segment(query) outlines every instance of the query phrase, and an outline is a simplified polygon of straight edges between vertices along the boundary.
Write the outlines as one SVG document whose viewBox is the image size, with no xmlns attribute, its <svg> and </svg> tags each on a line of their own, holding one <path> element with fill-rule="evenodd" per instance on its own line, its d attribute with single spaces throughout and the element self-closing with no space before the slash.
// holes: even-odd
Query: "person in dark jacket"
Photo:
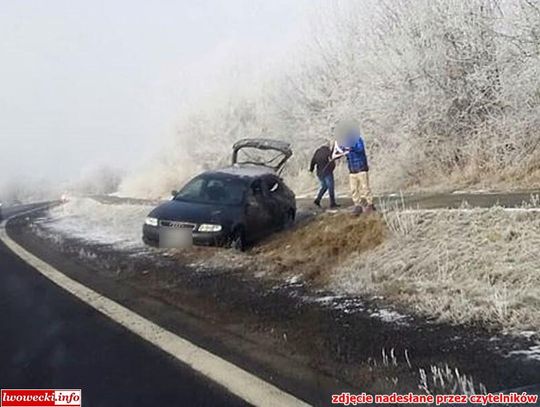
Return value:
<svg viewBox="0 0 540 407">
<path fill-rule="evenodd" d="M 311 160 L 309 171 L 313 172 L 316 167 L 316 173 L 320 183 L 320 188 L 314 202 L 315 205 L 319 207 L 324 194 L 328 191 L 330 202 L 330 208 L 335 208 L 339 207 L 335 199 L 334 177 L 333 173 L 335 168 L 335 163 L 332 157 L 332 150 L 329 145 L 329 142 L 316 150 Z"/>
</svg>

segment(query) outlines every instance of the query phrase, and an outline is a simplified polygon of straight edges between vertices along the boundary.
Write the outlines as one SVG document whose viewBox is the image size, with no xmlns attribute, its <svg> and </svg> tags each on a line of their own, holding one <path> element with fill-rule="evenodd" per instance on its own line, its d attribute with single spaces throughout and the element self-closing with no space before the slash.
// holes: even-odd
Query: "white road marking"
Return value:
<svg viewBox="0 0 540 407">
<path fill-rule="evenodd" d="M 303 401 L 231 363 L 219 357 L 158 325 L 70 278 L 42 260 L 33 255 L 10 238 L 4 228 L 0 228 L 0 240 L 23 260 L 53 282 L 111 319 L 145 340 L 174 357 L 215 382 L 223 386 L 229 391 L 252 405 L 261 406 L 310 406 Z"/>
</svg>

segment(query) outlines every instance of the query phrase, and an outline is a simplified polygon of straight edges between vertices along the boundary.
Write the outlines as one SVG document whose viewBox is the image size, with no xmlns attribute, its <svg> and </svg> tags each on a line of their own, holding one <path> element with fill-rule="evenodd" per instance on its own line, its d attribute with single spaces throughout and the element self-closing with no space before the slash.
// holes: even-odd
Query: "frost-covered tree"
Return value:
<svg viewBox="0 0 540 407">
<path fill-rule="evenodd" d="M 305 174 L 310 154 L 323 138 L 331 135 L 333 126 L 340 118 L 353 117 L 360 121 L 368 147 L 375 189 L 386 190 L 414 186 L 450 186 L 468 183 L 488 185 L 499 182 L 522 182 L 526 185 L 540 184 L 540 74 L 540 2 L 536 0 L 413 0 L 365 1 L 324 1 L 313 19 L 313 28 L 309 39 L 279 71 L 247 80 L 239 78 L 184 114 L 179 124 L 175 146 L 159 159 L 161 168 L 173 168 L 174 177 L 168 176 L 161 189 L 168 190 L 174 178 L 177 184 L 195 171 L 229 162 L 231 144 L 239 138 L 269 136 L 293 142 L 295 154 L 285 174 L 297 190 L 314 184 Z"/>
</svg>

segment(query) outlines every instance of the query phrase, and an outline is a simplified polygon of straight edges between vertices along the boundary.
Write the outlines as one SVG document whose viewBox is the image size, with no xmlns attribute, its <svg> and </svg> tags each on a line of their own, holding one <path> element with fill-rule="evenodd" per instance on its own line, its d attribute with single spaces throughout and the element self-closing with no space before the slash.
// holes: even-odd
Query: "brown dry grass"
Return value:
<svg viewBox="0 0 540 407">
<path fill-rule="evenodd" d="M 540 214 L 535 210 L 491 208 L 481 209 L 445 211 L 397 211 L 385 215 L 391 234 L 384 244 L 371 251 L 352 255 L 336 272 L 330 286 L 338 292 L 384 296 L 387 301 L 404 306 L 411 312 L 436 317 L 441 320 L 459 324 L 480 322 L 512 332 L 531 331 L 540 332 L 540 258 L 537 250 L 540 245 Z"/>
<path fill-rule="evenodd" d="M 253 254 L 261 260 L 269 263 L 273 269 L 279 273 L 292 272 L 303 275 L 303 278 L 321 284 L 327 282 L 333 269 L 344 261 L 353 253 L 361 253 L 374 248 L 384 241 L 387 230 L 384 222 L 378 214 L 354 216 L 350 213 L 325 213 L 308 222 L 301 224 L 290 230 L 275 236 L 252 251 Z"/>
</svg>

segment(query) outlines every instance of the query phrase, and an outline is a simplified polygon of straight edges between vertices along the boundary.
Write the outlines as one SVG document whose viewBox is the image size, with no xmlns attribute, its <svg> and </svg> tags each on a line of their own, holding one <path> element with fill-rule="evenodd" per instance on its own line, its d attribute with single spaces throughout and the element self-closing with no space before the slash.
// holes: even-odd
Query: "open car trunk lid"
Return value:
<svg viewBox="0 0 540 407">
<path fill-rule="evenodd" d="M 264 166 L 268 167 L 277 172 L 280 172 L 286 162 L 293 154 L 290 143 L 279 140 L 260 138 L 247 138 L 238 141 L 233 146 L 232 164 L 250 164 Z"/>
</svg>

